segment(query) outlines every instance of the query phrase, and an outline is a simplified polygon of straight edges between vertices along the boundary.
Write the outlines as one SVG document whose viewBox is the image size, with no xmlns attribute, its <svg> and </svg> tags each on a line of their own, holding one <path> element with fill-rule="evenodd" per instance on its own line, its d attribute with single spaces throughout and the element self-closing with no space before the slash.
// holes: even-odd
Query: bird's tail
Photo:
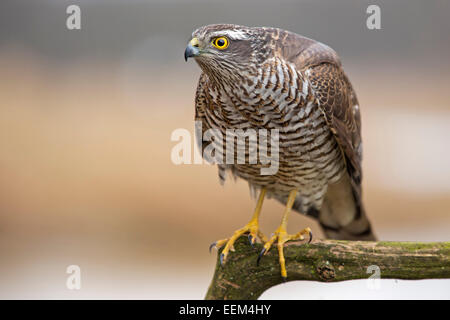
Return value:
<svg viewBox="0 0 450 320">
<path fill-rule="evenodd" d="M 319 220 L 320 225 L 327 239 L 346 240 L 354 240 L 373 241 L 377 240 L 372 230 L 371 225 L 365 213 L 365 211 L 362 205 L 358 206 L 356 214 L 352 220 L 347 224 L 343 226 L 337 226 L 331 227 L 327 225 Z"/>
<path fill-rule="evenodd" d="M 317 219 L 327 239 L 348 240 L 354 240 L 375 241 L 376 239 L 364 209 L 361 198 L 360 186 L 353 185 L 347 174 L 336 183 L 329 185 L 320 211 L 312 209 L 305 213 Z M 294 203 L 293 209 L 300 212 L 300 203 Z"/>
</svg>

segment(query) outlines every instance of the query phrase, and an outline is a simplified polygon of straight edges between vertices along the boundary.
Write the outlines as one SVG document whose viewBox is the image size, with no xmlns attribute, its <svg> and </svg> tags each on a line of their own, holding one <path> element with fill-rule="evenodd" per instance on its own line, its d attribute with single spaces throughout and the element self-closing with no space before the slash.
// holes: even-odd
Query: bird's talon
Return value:
<svg viewBox="0 0 450 320">
<path fill-rule="evenodd" d="M 312 239 L 312 232 L 310 228 L 306 228 L 294 235 L 287 234 L 285 226 L 280 226 L 272 235 L 269 241 L 265 242 L 264 246 L 258 257 L 257 262 L 258 267 L 260 262 L 263 255 L 267 254 L 273 244 L 276 243 L 278 249 L 280 268 L 281 266 L 281 276 L 284 282 L 288 281 L 287 280 L 286 264 L 284 256 L 284 244 L 289 241 L 293 241 L 304 240 L 305 238 L 303 235 L 309 234 L 309 243 Z"/>
<path fill-rule="evenodd" d="M 263 248 L 259 255 L 258 254 L 257 262 L 257 266 L 259 266 L 260 261 L 262 257 L 265 253 L 266 252 L 266 248 Z"/>
<path fill-rule="evenodd" d="M 213 242 L 209 247 L 209 251 L 211 254 L 211 250 L 214 248 L 218 249 L 216 247 L 217 242 Z"/>
<path fill-rule="evenodd" d="M 253 239 L 254 239 L 252 235 L 250 234 L 249 233 L 248 238 L 249 242 L 252 247 L 253 248 L 254 248 L 254 244 Z"/>
<path fill-rule="evenodd" d="M 260 193 L 253 217 L 244 227 L 239 229 L 229 238 L 217 241 L 210 245 L 210 252 L 213 247 L 217 249 L 222 248 L 220 247 L 225 246 L 221 253 L 219 257 L 221 266 L 223 266 L 226 260 L 226 258 L 229 252 L 230 251 L 234 252 L 235 250 L 234 244 L 237 239 L 243 235 L 247 235 L 252 248 L 254 243 L 255 245 L 257 235 L 262 241 L 266 241 L 265 237 L 259 229 L 258 219 L 262 205 L 266 192 L 265 188 L 262 188 Z"/>
</svg>

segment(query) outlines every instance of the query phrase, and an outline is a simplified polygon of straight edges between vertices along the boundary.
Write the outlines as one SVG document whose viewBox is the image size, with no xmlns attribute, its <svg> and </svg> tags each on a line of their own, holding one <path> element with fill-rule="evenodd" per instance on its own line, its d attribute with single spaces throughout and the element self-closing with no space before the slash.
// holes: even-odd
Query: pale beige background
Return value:
<svg viewBox="0 0 450 320">
<path fill-rule="evenodd" d="M 364 150 L 364 200 L 377 235 L 384 240 L 450 241 L 450 121 L 449 4 L 444 1 L 412 1 L 380 2 L 382 13 L 382 31 L 370 31 L 365 28 L 365 2 L 347 1 L 313 1 L 283 2 L 279 5 L 247 3 L 132 1 L 125 5 L 119 1 L 82 1 L 82 31 L 65 30 L 65 1 L 5 1 L 0 7 L 0 89 L 0 298 L 203 298 L 215 264 L 215 254 L 208 254 L 208 245 L 214 240 L 225 237 L 248 221 L 254 205 L 245 182 L 229 182 L 223 187 L 218 184 L 216 168 L 206 165 L 174 165 L 169 158 L 174 143 L 169 138 L 176 128 L 193 129 L 193 100 L 199 69 L 192 61 L 183 63 L 183 51 L 192 29 L 204 24 L 219 22 L 279 26 L 325 42 L 337 50 L 358 94 L 362 110 Z M 385 281 L 379 291 L 368 291 L 365 280 L 341 284 L 289 283 L 266 292 L 264 298 L 404 298 L 425 297 L 450 298 L 449 281 L 405 282 Z M 262 229 L 269 234 L 279 222 L 283 206 L 273 201 L 266 201 L 262 215 Z M 65 268 L 74 263 L 82 269 L 82 290 L 67 291 Z M 293 214 L 289 227 L 292 232 L 310 225 L 318 238 L 322 235 L 315 221 Z"/>
</svg>

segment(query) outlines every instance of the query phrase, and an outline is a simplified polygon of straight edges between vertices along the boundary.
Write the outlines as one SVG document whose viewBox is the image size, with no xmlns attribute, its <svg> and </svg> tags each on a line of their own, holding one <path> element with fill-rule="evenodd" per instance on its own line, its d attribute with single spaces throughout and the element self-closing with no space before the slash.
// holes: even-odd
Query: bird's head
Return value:
<svg viewBox="0 0 450 320">
<path fill-rule="evenodd" d="M 210 78 L 222 81 L 234 81 L 245 78 L 250 74 L 254 74 L 261 63 L 265 61 L 269 53 L 267 46 L 264 46 L 266 39 L 261 29 L 228 24 L 215 24 L 201 27 L 193 32 L 192 37 L 187 46 L 184 54 L 186 62 L 189 57 L 194 58 L 201 68 Z"/>
</svg>

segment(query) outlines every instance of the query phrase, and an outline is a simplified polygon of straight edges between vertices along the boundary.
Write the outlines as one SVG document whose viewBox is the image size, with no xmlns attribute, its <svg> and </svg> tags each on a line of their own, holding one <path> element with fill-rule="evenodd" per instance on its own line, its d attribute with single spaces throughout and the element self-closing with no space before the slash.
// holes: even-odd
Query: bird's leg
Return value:
<svg viewBox="0 0 450 320">
<path fill-rule="evenodd" d="M 234 252 L 234 243 L 242 234 L 248 233 L 249 240 L 252 247 L 255 242 L 258 236 L 262 242 L 267 242 L 267 239 L 264 234 L 260 231 L 259 226 L 259 218 L 264 198 L 266 193 L 266 189 L 262 188 L 260 193 L 254 213 L 252 219 L 242 228 L 235 231 L 233 235 L 229 238 L 221 240 L 214 242 L 210 247 L 210 251 L 213 247 L 220 248 L 225 245 L 224 249 L 223 249 L 221 254 L 220 259 L 222 265 L 225 263 L 227 256 L 230 250 Z"/>
<path fill-rule="evenodd" d="M 283 251 L 284 243 L 291 240 L 304 240 L 304 235 L 309 235 L 309 242 L 312 238 L 312 233 L 310 227 L 306 228 L 294 235 L 289 235 L 287 232 L 287 223 L 289 215 L 296 198 L 297 190 L 290 191 L 290 193 L 282 219 L 280 226 L 276 230 L 271 237 L 265 244 L 261 252 L 258 257 L 257 263 L 259 264 L 261 257 L 267 253 L 270 249 L 273 243 L 277 240 L 277 246 L 279 255 L 279 259 L 281 270 L 281 275 L 285 280 L 287 277 L 287 270 L 286 272 L 284 253 Z"/>
</svg>

